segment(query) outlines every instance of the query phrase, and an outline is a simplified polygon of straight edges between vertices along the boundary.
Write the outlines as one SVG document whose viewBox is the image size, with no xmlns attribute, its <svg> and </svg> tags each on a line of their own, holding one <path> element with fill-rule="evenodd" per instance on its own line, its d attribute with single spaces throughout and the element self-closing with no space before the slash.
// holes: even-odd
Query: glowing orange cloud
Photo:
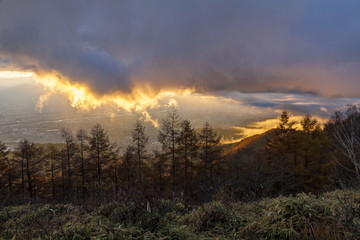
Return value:
<svg viewBox="0 0 360 240">
<path fill-rule="evenodd" d="M 143 115 L 144 120 L 152 123 L 156 128 L 158 125 L 157 121 L 153 120 L 146 109 L 158 107 L 160 106 L 160 100 L 170 99 L 168 105 L 176 105 L 176 101 L 173 97 L 180 95 L 187 95 L 193 92 L 193 89 L 167 90 L 154 91 L 148 86 L 137 86 L 132 89 L 131 93 L 126 93 L 116 92 L 99 96 L 92 92 L 86 85 L 72 82 L 56 73 L 47 73 L 45 74 L 37 74 L 35 78 L 38 83 L 45 87 L 46 93 L 40 97 L 37 107 L 41 110 L 44 104 L 52 94 L 63 94 L 69 99 L 71 106 L 84 110 L 90 110 L 105 105 L 114 105 L 119 108 L 129 111 L 134 111 Z"/>
</svg>

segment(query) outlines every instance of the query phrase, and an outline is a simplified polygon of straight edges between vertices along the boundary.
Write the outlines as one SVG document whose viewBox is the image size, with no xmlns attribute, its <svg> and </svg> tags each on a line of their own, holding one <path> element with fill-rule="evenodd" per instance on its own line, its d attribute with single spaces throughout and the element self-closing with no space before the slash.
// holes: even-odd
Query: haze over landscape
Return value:
<svg viewBox="0 0 360 240">
<path fill-rule="evenodd" d="M 346 1 L 340 4 L 336 1 L 240 1 L 170 1 L 135 2 L 131 1 L 108 1 L 108 5 L 101 1 L 33 1 L 23 2 L 2 0 L 0 4 L 0 126 L 2 140 L 11 145 L 24 138 L 37 142 L 61 142 L 59 130 L 62 126 L 74 129 L 80 126 L 88 127 L 97 122 L 103 123 L 107 128 L 111 128 L 110 137 L 120 142 L 130 134 L 129 127 L 138 117 L 147 121 L 151 137 L 156 140 L 156 128 L 169 106 L 177 106 L 182 116 L 193 121 L 195 128 L 201 127 L 205 121 L 211 122 L 227 142 L 265 131 L 276 125 L 275 120 L 282 110 L 287 110 L 295 117 L 309 113 L 324 122 L 334 111 L 348 104 L 358 102 L 360 69 L 359 62 L 359 18 L 357 1 Z"/>
</svg>

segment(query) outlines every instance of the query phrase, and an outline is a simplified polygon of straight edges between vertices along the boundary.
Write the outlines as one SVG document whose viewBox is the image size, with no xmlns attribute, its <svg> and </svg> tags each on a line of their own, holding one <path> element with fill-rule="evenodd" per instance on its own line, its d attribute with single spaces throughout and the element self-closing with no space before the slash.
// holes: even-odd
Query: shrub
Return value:
<svg viewBox="0 0 360 240">
<path fill-rule="evenodd" d="M 337 219 L 341 222 L 345 229 L 349 238 L 357 238 L 360 234 L 360 192 L 352 190 L 344 190 L 340 191 L 336 191 L 325 195 L 333 199 L 333 212 Z"/>
<path fill-rule="evenodd" d="M 229 213 L 228 211 L 222 203 L 214 201 L 203 205 L 199 207 L 191 213 L 190 222 L 196 229 L 198 231 L 206 231 L 211 229 L 218 225 L 227 224 L 229 219 Z"/>
<path fill-rule="evenodd" d="M 222 203 L 217 201 L 214 201 L 209 203 L 204 204 L 196 209 L 186 218 L 184 218 L 184 222 L 186 222 L 193 228 L 198 232 L 203 232 L 210 231 L 210 234 L 220 234 L 231 235 L 239 231 L 246 221 L 241 216 L 237 215 L 230 205 L 227 206 Z"/>
<path fill-rule="evenodd" d="M 76 218 L 80 213 L 79 209 L 69 205 L 52 205 L 47 204 L 43 205 L 27 205 L 7 207 L 0 212 L 0 218 L 1 222 L 0 227 L 1 237 L 8 239 L 12 239 L 14 236 L 17 239 L 23 239 L 44 238 L 56 229 L 60 227 L 72 218 Z"/>
<path fill-rule="evenodd" d="M 262 203 L 264 210 L 258 222 L 249 225 L 247 230 L 261 238 L 268 239 L 315 239 L 312 232 L 308 230 L 313 226 L 321 227 L 319 225 L 338 226 L 338 221 L 332 213 L 329 204 L 323 199 L 316 199 L 315 197 L 304 194 L 300 194 L 295 197 L 279 197 L 275 199 L 265 200 Z M 310 234 L 312 236 L 306 236 Z"/>
</svg>

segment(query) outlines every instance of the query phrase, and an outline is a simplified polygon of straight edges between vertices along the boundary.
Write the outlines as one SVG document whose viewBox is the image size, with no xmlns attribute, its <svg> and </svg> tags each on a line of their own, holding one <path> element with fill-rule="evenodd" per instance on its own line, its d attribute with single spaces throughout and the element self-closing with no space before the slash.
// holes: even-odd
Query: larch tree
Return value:
<svg viewBox="0 0 360 240">
<path fill-rule="evenodd" d="M 103 178 L 102 174 L 103 166 L 106 162 L 110 160 L 113 146 L 110 143 L 108 134 L 106 130 L 99 124 L 95 124 L 92 128 L 90 132 L 89 145 L 90 155 L 90 159 L 95 162 L 95 178 L 97 183 L 101 185 Z"/>
<path fill-rule="evenodd" d="M 290 116 L 288 112 L 284 110 L 281 114 L 279 118 L 279 123 L 278 128 L 284 132 L 289 131 L 294 129 L 294 125 L 297 123 L 294 121 L 290 121 Z"/>
<path fill-rule="evenodd" d="M 127 185 L 128 190 L 132 184 L 133 176 L 133 170 L 134 150 L 132 145 L 128 145 L 123 155 L 123 159 L 125 170 L 125 177 Z"/>
<path fill-rule="evenodd" d="M 110 177 L 109 181 L 114 191 L 113 191 L 116 195 L 119 191 L 120 187 L 120 177 L 121 177 L 119 173 L 120 169 L 120 159 L 119 157 L 120 147 L 117 147 L 117 143 L 113 143 L 110 147 L 109 152 L 108 165 L 110 169 L 109 176 Z"/>
<path fill-rule="evenodd" d="M 297 136 L 297 132 L 295 126 L 296 122 L 290 120 L 290 115 L 287 111 L 283 111 L 279 118 L 279 123 L 275 132 L 274 135 L 267 139 L 267 142 L 265 147 L 266 159 L 264 169 L 266 173 L 268 181 L 268 190 L 269 194 L 286 193 L 293 191 L 297 186 L 297 182 L 295 169 L 298 167 L 299 151 Z"/>
<path fill-rule="evenodd" d="M 145 132 L 145 127 L 143 122 L 139 120 L 135 122 L 135 124 L 133 129 L 131 133 L 132 139 L 132 148 L 134 152 L 135 158 L 136 156 L 137 166 L 137 181 L 138 185 L 142 185 L 142 167 L 147 157 L 147 149 L 146 149 L 148 141 L 148 137 Z"/>
<path fill-rule="evenodd" d="M 89 147 L 88 144 L 89 137 L 86 131 L 82 128 L 80 128 L 76 133 L 76 143 L 78 147 L 78 154 L 77 154 L 80 165 L 81 188 L 82 193 L 82 197 L 85 198 L 86 192 L 86 167 L 86 158 L 85 154 L 88 150 Z"/>
<path fill-rule="evenodd" d="M 279 118 L 279 123 L 277 127 L 278 130 L 276 134 L 273 138 L 269 140 L 266 147 L 269 153 L 271 152 L 271 154 L 279 159 L 283 159 L 280 161 L 284 161 L 285 165 L 289 165 L 289 162 L 292 161 L 295 169 L 298 164 L 298 156 L 299 154 L 297 142 L 296 128 L 293 126 L 298 122 L 290 120 L 290 115 L 287 111 L 283 111 Z"/>
<path fill-rule="evenodd" d="M 59 150 L 52 144 L 49 144 L 46 150 L 46 154 L 45 159 L 46 157 L 47 168 L 46 173 L 47 171 L 50 176 L 51 187 L 51 191 L 52 199 L 55 199 L 56 195 L 56 176 L 60 169 L 61 165 L 61 155 Z"/>
<path fill-rule="evenodd" d="M 199 135 L 200 149 L 200 156 L 204 168 L 207 172 L 207 178 L 210 185 L 210 186 L 214 186 L 214 168 L 220 164 L 220 156 L 220 147 L 219 149 L 220 141 L 221 139 L 207 121 L 203 127 L 200 131 Z"/>
<path fill-rule="evenodd" d="M 35 144 L 30 142 L 27 140 L 23 140 L 18 144 L 17 149 L 16 155 L 21 159 L 22 175 L 22 184 L 24 189 L 25 181 L 25 176 L 28 190 L 28 195 L 31 200 L 34 197 L 36 188 L 35 185 L 35 179 L 41 168 L 40 164 L 43 159 L 43 149 L 39 147 L 35 146 Z"/>
<path fill-rule="evenodd" d="M 176 108 L 172 108 L 165 119 L 162 120 L 160 127 L 158 139 L 162 146 L 163 153 L 167 156 L 170 161 L 171 169 L 170 174 L 171 172 L 172 179 L 173 191 L 177 191 L 177 183 L 178 163 L 177 148 L 179 132 L 180 132 L 180 121 L 181 123 L 180 117 Z"/>
<path fill-rule="evenodd" d="M 13 195 L 14 188 L 16 181 L 16 177 L 18 173 L 17 161 L 15 157 L 13 156 L 11 157 L 7 157 L 6 162 L 6 170 L 5 174 L 7 182 L 7 187 L 9 196 L 12 197 Z"/>
<path fill-rule="evenodd" d="M 164 153 L 155 150 L 153 154 L 154 156 L 152 160 L 152 166 L 155 171 L 154 177 L 154 181 L 158 187 L 160 192 L 164 192 L 165 190 L 165 183 L 164 178 L 166 173 L 167 159 L 166 155 Z"/>
<path fill-rule="evenodd" d="M 193 192 L 194 164 L 195 159 L 198 157 L 199 143 L 196 131 L 191 125 L 190 121 L 185 120 L 180 123 L 180 130 L 178 138 L 178 148 L 179 156 L 182 161 L 184 173 L 183 178 L 185 195 L 190 193 Z"/>
<path fill-rule="evenodd" d="M 7 179 L 10 172 L 9 173 L 10 167 L 8 160 L 8 156 L 9 152 L 7 146 L 2 142 L 0 142 L 0 192 L 4 190 L 6 185 Z"/>
<path fill-rule="evenodd" d="M 302 183 L 302 191 L 309 192 L 314 192 L 318 191 L 323 190 L 328 182 L 330 171 L 333 166 L 331 159 L 329 155 L 329 138 L 321 128 L 321 125 L 316 118 L 312 117 L 310 114 L 306 114 L 300 122 L 302 126 L 301 137 L 299 140 L 302 151 L 303 165 L 301 168 L 297 169 L 298 176 L 299 176 Z"/>
<path fill-rule="evenodd" d="M 310 114 L 306 114 L 302 120 L 300 122 L 301 125 L 305 134 L 304 146 L 305 156 L 305 160 L 304 167 L 307 168 L 308 168 L 309 162 L 309 149 L 312 147 L 313 141 L 312 141 L 315 134 L 319 132 L 321 129 L 321 127 L 317 120 L 318 119 L 313 118 Z"/>
<path fill-rule="evenodd" d="M 65 148 L 64 148 L 66 159 L 67 179 L 67 186 L 68 194 L 72 195 L 71 194 L 73 191 L 73 180 L 72 178 L 73 172 L 72 168 L 74 163 L 75 158 L 77 149 L 76 148 L 76 143 L 75 138 L 70 130 L 63 128 L 61 130 L 61 137 L 62 137 L 65 144 Z"/>
</svg>

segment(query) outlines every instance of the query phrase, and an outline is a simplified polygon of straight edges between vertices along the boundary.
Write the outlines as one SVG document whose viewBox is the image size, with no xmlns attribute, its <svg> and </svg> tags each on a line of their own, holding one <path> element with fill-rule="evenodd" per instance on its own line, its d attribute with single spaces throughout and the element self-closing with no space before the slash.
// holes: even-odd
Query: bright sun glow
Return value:
<svg viewBox="0 0 360 240">
<path fill-rule="evenodd" d="M 28 72 L 12 71 L 0 71 L 0 79 L 4 79 L 19 78 L 27 78 L 35 76 L 33 72 Z"/>
</svg>

